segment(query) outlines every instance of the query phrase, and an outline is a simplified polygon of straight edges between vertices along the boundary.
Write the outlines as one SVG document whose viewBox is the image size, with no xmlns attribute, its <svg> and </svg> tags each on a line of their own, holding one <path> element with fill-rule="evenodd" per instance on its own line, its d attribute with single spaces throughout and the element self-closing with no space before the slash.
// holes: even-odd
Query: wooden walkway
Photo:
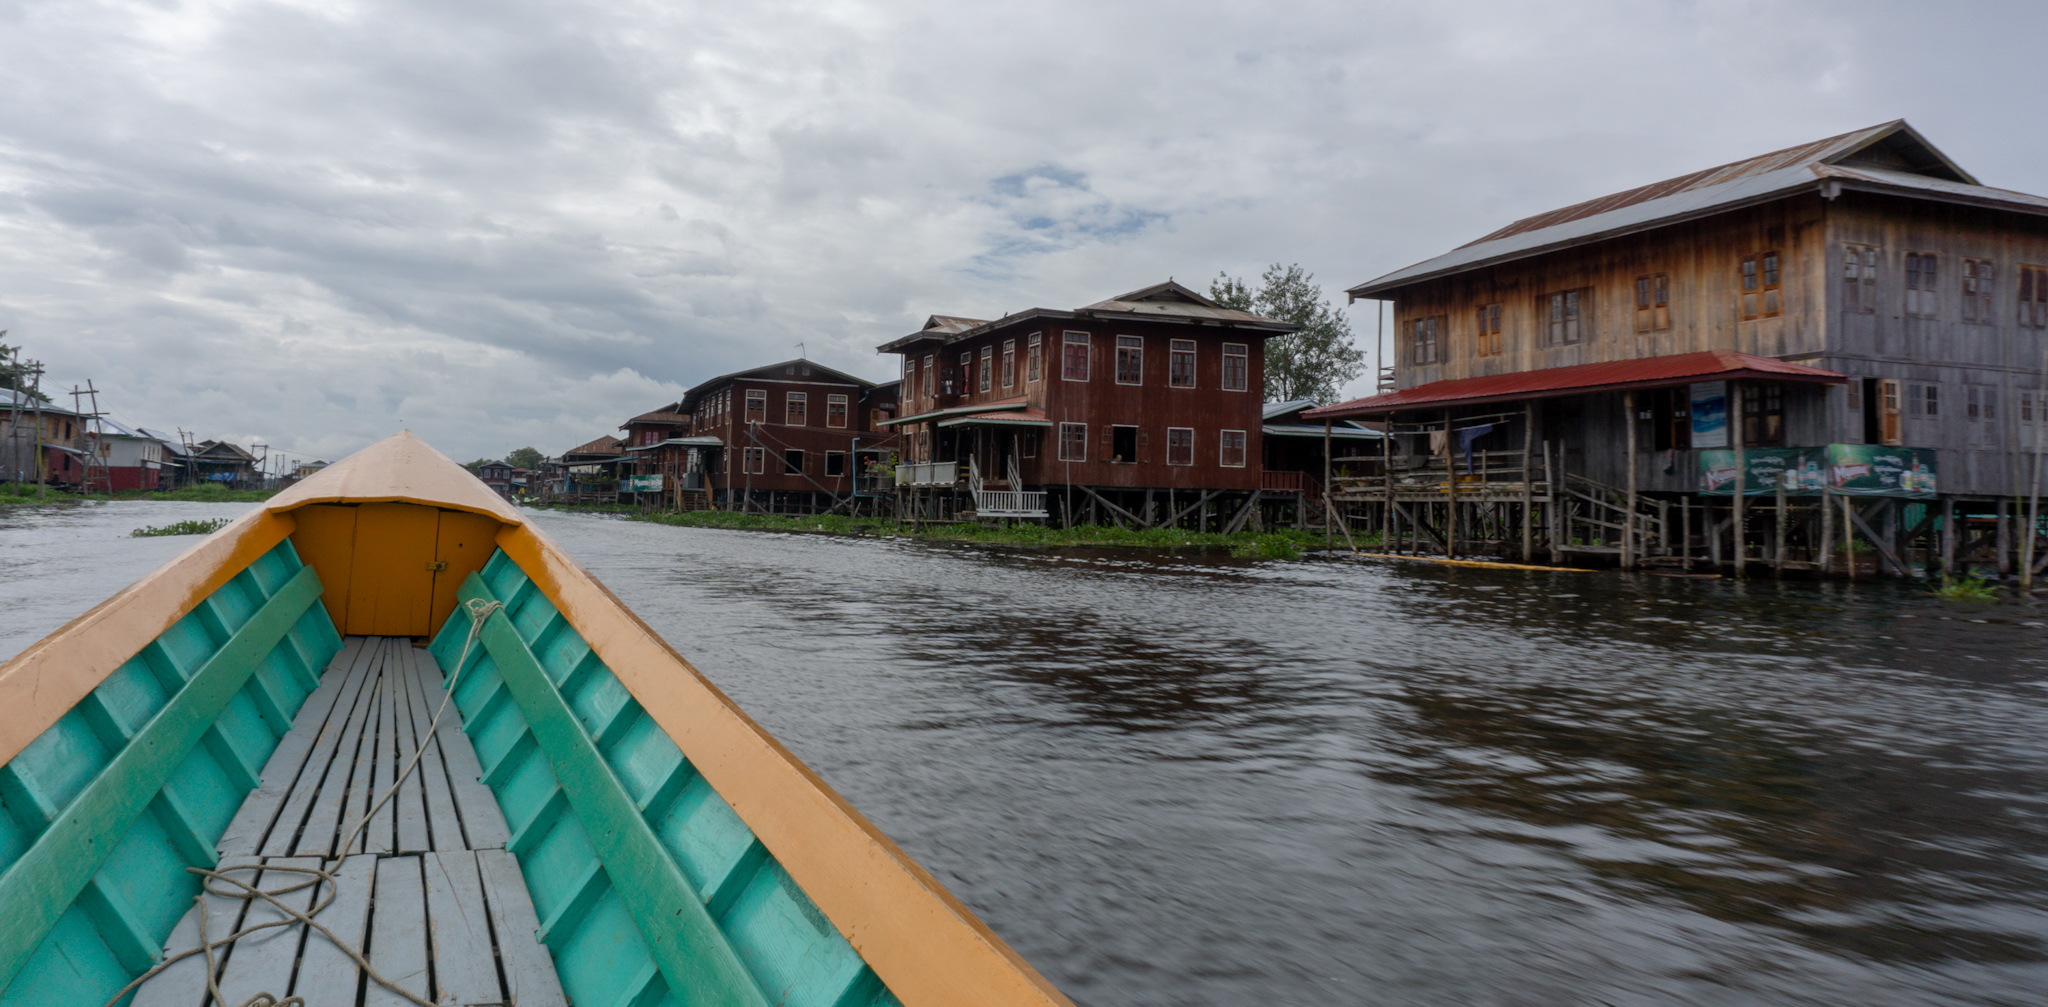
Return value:
<svg viewBox="0 0 2048 1007">
<path fill-rule="evenodd" d="M 566 1005 L 548 950 L 535 939 L 538 925 L 518 863 L 504 848 L 509 834 L 495 797 L 479 780 L 478 761 L 452 702 L 432 735 L 426 731 L 444 694 L 435 658 L 406 639 L 351 637 L 305 704 L 217 845 L 220 869 L 267 890 L 288 887 L 308 877 L 266 867 L 326 867 L 340 882 L 333 902 L 314 919 L 366 954 L 375 970 L 423 999 L 451 1007 Z M 370 979 L 327 938 L 295 924 L 257 932 L 216 951 L 217 980 L 230 1007 L 259 992 L 302 996 L 310 1007 L 404 1004 L 408 1001 Z M 193 955 L 169 967 L 137 991 L 134 1007 L 201 1007 L 207 998 L 205 958 Z M 282 914 L 262 901 L 208 896 L 208 932 L 214 940 Z M 338 847 L 422 746 L 419 765 L 346 850 Z M 195 904 L 163 947 L 167 956 L 199 945 L 199 909 Z M 299 911 L 328 896 L 323 882 L 279 899 Z"/>
</svg>

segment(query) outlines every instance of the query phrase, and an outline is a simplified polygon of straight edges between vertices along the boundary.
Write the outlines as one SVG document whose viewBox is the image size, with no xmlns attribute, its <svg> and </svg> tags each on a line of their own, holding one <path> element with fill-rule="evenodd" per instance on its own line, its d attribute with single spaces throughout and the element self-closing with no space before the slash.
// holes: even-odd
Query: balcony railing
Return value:
<svg viewBox="0 0 2048 1007">
<path fill-rule="evenodd" d="M 898 486 L 913 487 L 952 487 L 959 481 L 959 466 L 957 462 L 940 462 L 899 464 L 896 468 L 896 482 Z"/>
<path fill-rule="evenodd" d="M 1303 492 L 1307 484 L 1305 473 L 1298 471 L 1284 471 L 1262 470 L 1261 475 L 1260 490 L 1266 492 Z"/>
</svg>

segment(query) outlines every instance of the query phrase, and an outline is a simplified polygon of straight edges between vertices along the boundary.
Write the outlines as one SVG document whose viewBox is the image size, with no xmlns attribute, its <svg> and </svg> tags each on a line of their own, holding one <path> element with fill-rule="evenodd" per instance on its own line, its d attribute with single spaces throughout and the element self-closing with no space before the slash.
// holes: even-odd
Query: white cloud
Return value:
<svg viewBox="0 0 2048 1007">
<path fill-rule="evenodd" d="M 576 445 L 706 377 L 795 352 L 881 379 L 894 367 L 871 350 L 934 312 L 981 314 L 1084 303 L 1171 275 L 1191 283 L 1300 260 L 1333 291 L 1428 256 L 1531 212 L 1904 114 L 1991 184 L 2048 191 L 2030 134 L 2010 128 L 2043 19 L 2036 4 L 1972 6 L 1972 17 L 1928 19 L 1925 6 L 1708 0 L 1654 4 L 1134 4 L 353 2 L 0 3 L 0 322 L 65 384 L 91 377 L 130 421 L 265 442 L 300 455 L 334 457 L 405 424 L 457 457 Z"/>
</svg>

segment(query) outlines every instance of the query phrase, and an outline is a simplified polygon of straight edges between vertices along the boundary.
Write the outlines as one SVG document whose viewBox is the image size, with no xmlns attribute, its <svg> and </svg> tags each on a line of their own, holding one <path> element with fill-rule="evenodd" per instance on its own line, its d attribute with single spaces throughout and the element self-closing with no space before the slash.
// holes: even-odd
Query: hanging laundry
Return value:
<svg viewBox="0 0 2048 1007">
<path fill-rule="evenodd" d="M 1432 456 L 1446 454 L 1448 443 L 1448 431 L 1434 430 L 1429 432 L 1430 444 L 1430 452 Z"/>
<path fill-rule="evenodd" d="M 1482 424 L 1458 430 L 1459 443 L 1465 459 L 1468 475 L 1473 474 L 1473 464 L 1472 443 L 1477 438 L 1491 432 L 1494 428 L 1494 424 Z"/>
</svg>

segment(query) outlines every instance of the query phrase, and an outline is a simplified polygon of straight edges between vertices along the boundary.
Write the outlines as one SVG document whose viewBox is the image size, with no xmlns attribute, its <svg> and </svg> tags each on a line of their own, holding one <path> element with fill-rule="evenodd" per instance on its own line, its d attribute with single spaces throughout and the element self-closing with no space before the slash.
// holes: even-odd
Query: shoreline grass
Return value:
<svg viewBox="0 0 2048 1007">
<path fill-rule="evenodd" d="M 884 518 L 852 518 L 841 515 L 793 516 L 752 514 L 729 511 L 659 512 L 645 513 L 632 505 L 531 505 L 539 509 L 578 513 L 613 514 L 629 520 L 680 527 L 787 533 L 918 539 L 1004 546 L 1049 548 L 1078 547 L 1226 550 L 1237 557 L 1269 559 L 1295 559 L 1305 550 L 1322 547 L 1322 533 L 1290 529 L 1229 534 L 1162 528 L 1136 530 L 1113 526 L 1082 526 L 1056 528 L 1033 524 L 995 524 L 961 523 L 915 525 Z"/>
<path fill-rule="evenodd" d="M 39 495 L 34 485 L 17 484 L 0 485 L 0 506 L 74 506 L 86 503 L 101 503 L 115 501 L 147 501 L 225 503 L 263 502 L 276 494 L 270 490 L 234 490 L 211 484 L 190 486 L 167 491 L 123 490 L 112 493 L 81 494 L 52 488 Z"/>
</svg>

